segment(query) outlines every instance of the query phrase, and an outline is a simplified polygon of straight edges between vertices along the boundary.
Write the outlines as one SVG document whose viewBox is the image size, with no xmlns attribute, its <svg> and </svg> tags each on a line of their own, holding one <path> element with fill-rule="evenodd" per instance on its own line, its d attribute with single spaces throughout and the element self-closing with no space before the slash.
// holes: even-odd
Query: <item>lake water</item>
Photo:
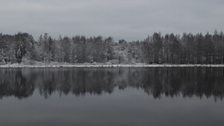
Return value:
<svg viewBox="0 0 224 126">
<path fill-rule="evenodd" d="M 0 69 L 0 124 L 3 126 L 38 126 L 42 125 L 53 126 L 144 126 L 224 126 L 224 68 L 64 68 L 32 69 L 26 69 Z"/>
</svg>

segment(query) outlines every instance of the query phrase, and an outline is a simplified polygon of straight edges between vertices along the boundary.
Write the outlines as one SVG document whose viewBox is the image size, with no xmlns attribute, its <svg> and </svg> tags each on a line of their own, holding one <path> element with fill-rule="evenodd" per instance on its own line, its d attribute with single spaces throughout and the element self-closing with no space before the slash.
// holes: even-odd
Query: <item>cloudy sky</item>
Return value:
<svg viewBox="0 0 224 126">
<path fill-rule="evenodd" d="M 175 32 L 173 33 L 194 32 L 192 33 L 201 32 L 213 32 L 215 29 L 220 30 L 224 29 L 224 0 L 0 0 L 0 32 L 12 34 L 19 32 L 28 32 L 36 36 L 46 32 L 53 36 L 64 35 L 72 36 L 73 35 L 79 35 L 94 36 L 101 35 L 106 37 L 111 36 L 117 39 L 124 39 L 131 40 L 144 39 L 148 34 L 152 34 L 154 32 L 168 33 Z"/>
</svg>

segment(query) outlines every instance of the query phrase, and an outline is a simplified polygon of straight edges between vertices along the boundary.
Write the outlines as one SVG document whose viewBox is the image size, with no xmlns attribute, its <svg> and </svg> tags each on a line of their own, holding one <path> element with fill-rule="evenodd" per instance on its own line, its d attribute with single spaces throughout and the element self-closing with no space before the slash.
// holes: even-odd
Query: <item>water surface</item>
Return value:
<svg viewBox="0 0 224 126">
<path fill-rule="evenodd" d="M 16 126 L 20 125 L 39 126 L 39 125 L 58 126 L 64 125 L 69 126 L 79 125 L 86 126 L 131 126 L 181 126 L 212 126 L 224 126 L 224 104 L 223 100 L 224 92 L 224 68 L 70 68 L 24 69 L 0 69 L 0 119 L 1 125 L 8 126 Z"/>
</svg>

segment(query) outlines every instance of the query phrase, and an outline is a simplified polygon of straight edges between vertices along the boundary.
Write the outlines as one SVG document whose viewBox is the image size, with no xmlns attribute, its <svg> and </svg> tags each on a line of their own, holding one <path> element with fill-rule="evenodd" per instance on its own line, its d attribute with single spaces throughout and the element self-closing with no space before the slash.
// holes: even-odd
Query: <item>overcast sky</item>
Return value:
<svg viewBox="0 0 224 126">
<path fill-rule="evenodd" d="M 134 40 L 146 38 L 148 34 L 152 34 L 154 32 L 168 33 L 175 32 L 173 33 L 194 32 L 192 33 L 201 32 L 214 32 L 215 29 L 220 30 L 224 30 L 224 0 L 0 0 L 0 32 L 13 34 L 19 32 L 28 32 L 35 36 L 39 36 L 41 34 L 46 32 L 53 36 L 64 35 L 72 36 L 73 35 L 81 35 L 94 36 L 101 35 L 105 37 L 110 36 L 114 37 L 116 39 L 121 39 Z"/>
</svg>

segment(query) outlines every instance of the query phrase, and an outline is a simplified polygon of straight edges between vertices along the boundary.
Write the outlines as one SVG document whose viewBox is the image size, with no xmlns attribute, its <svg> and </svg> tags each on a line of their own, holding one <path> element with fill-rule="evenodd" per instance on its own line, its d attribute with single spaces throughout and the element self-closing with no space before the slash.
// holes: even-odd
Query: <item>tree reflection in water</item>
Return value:
<svg viewBox="0 0 224 126">
<path fill-rule="evenodd" d="M 122 90 L 128 87 L 136 88 L 141 89 L 146 93 L 153 96 L 155 98 L 160 98 L 161 96 L 172 97 L 178 96 L 185 97 L 189 97 L 196 96 L 200 98 L 203 97 L 213 97 L 216 99 L 222 99 L 224 95 L 224 68 L 71 68 L 73 69 L 63 68 L 59 69 L 53 68 L 46 69 L 0 69 L 0 97 L 14 96 L 20 99 L 25 98 L 31 96 L 35 90 L 38 90 L 41 95 L 47 98 L 49 96 L 54 92 L 66 95 L 71 93 L 77 96 L 89 94 L 94 95 L 101 95 L 104 93 L 113 93 L 114 88 L 118 87 L 118 89 Z"/>
</svg>

